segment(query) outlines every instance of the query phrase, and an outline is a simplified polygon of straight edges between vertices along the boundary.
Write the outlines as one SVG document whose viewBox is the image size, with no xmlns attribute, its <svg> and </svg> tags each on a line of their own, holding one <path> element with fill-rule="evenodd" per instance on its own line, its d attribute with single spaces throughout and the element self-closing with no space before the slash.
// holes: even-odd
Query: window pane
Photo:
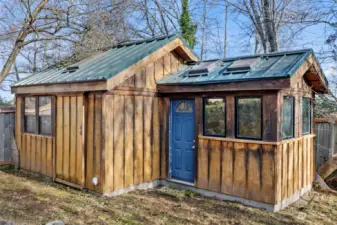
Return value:
<svg viewBox="0 0 337 225">
<path fill-rule="evenodd" d="M 294 97 L 284 96 L 283 101 L 282 120 L 282 135 L 283 139 L 291 138 L 294 137 Z"/>
<path fill-rule="evenodd" d="M 34 97 L 25 97 L 24 102 L 25 107 L 24 112 L 24 131 L 27 132 L 31 133 L 35 133 L 36 123 L 36 111 L 35 106 L 36 98 Z"/>
<path fill-rule="evenodd" d="M 213 98 L 215 99 L 205 99 L 204 111 L 205 115 L 205 119 L 204 123 L 205 129 L 204 131 L 205 135 L 225 136 L 225 104 L 224 99 L 217 99 Z"/>
<path fill-rule="evenodd" d="M 189 102 L 183 101 L 176 107 L 176 112 L 193 112 L 193 110 L 191 104 L 187 103 Z"/>
<path fill-rule="evenodd" d="M 302 126 L 303 134 L 308 134 L 310 133 L 311 121 L 311 114 L 310 107 L 311 107 L 310 103 L 310 99 L 308 98 L 303 98 L 302 101 Z"/>
<path fill-rule="evenodd" d="M 261 126 L 262 124 L 261 119 L 262 115 L 261 104 L 261 98 L 238 98 L 237 101 L 237 136 L 240 137 L 252 138 L 257 139 L 261 139 Z"/>
<path fill-rule="evenodd" d="M 50 135 L 52 134 L 51 114 L 51 98 L 50 96 L 48 97 L 39 97 L 39 124 L 40 132 L 41 134 Z"/>
</svg>

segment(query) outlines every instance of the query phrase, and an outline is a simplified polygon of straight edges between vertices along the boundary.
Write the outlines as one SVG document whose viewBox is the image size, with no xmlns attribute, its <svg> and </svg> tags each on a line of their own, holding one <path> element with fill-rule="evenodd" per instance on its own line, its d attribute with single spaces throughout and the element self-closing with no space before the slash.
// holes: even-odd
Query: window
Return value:
<svg viewBox="0 0 337 225">
<path fill-rule="evenodd" d="M 31 133 L 47 135 L 51 135 L 52 133 L 52 125 L 51 112 L 52 114 L 51 105 L 51 97 L 49 96 L 45 96 L 41 97 L 25 97 L 24 102 L 25 109 L 24 110 L 24 132 Z"/>
<path fill-rule="evenodd" d="M 204 100 L 204 135 L 213 136 L 225 136 L 225 103 L 224 99 L 218 98 L 209 98 Z"/>
<path fill-rule="evenodd" d="M 311 103 L 310 98 L 304 98 L 306 97 L 302 98 L 302 130 L 303 134 L 310 134 L 311 132 Z"/>
<path fill-rule="evenodd" d="M 28 133 L 35 133 L 36 131 L 36 98 L 34 97 L 26 97 L 24 101 L 24 131 Z"/>
<path fill-rule="evenodd" d="M 184 113 L 185 112 L 193 112 L 193 108 L 192 108 L 191 104 L 187 103 L 189 102 L 183 101 L 181 103 L 180 102 L 176 108 L 176 112 Z"/>
<path fill-rule="evenodd" d="M 262 112 L 261 97 L 238 97 L 236 100 L 236 136 L 240 138 L 257 139 L 262 139 Z"/>
<path fill-rule="evenodd" d="M 284 139 L 288 139 L 294 137 L 294 98 L 290 96 L 284 96 L 283 99 L 282 121 L 282 138 Z"/>
<path fill-rule="evenodd" d="M 39 130 L 41 134 L 50 135 L 52 134 L 51 114 L 51 98 L 50 96 L 48 97 L 39 97 Z"/>
</svg>

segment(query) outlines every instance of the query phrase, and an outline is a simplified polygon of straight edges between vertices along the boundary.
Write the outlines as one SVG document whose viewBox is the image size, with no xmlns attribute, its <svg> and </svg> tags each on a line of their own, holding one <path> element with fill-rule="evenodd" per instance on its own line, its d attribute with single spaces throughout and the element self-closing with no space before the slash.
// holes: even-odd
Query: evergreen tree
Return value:
<svg viewBox="0 0 337 225">
<path fill-rule="evenodd" d="M 192 24 L 189 12 L 188 1 L 189 0 L 181 0 L 182 8 L 182 12 L 179 22 L 181 30 L 182 36 L 186 41 L 191 48 L 193 48 L 195 44 L 196 40 L 196 39 L 195 35 L 197 30 L 197 26 L 196 24 Z"/>
</svg>

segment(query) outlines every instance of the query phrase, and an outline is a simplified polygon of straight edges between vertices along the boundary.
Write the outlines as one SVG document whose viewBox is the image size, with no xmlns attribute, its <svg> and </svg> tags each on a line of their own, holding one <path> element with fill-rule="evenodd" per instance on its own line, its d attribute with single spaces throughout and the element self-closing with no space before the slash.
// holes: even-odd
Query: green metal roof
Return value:
<svg viewBox="0 0 337 225">
<path fill-rule="evenodd" d="M 112 48 L 105 52 L 101 52 L 91 57 L 69 66 L 65 68 L 55 68 L 36 73 L 25 78 L 14 84 L 13 87 L 47 84 L 68 83 L 79 82 L 100 81 L 107 80 L 136 63 L 145 57 L 151 54 L 178 37 L 177 35 L 170 35 L 168 36 L 158 37 L 150 39 L 139 41 L 125 43 Z"/>
<path fill-rule="evenodd" d="M 157 83 L 161 85 L 193 85 L 218 83 L 237 82 L 253 80 L 284 78 L 291 77 L 296 71 L 311 54 L 313 55 L 313 51 L 310 49 L 305 49 L 303 50 L 274 53 L 240 57 L 205 61 L 195 63 L 184 66 L 178 71 L 168 75 L 159 80 Z M 208 71 L 204 68 L 210 64 Z M 202 71 L 202 62 L 205 65 Z M 326 78 L 323 73 L 325 81 L 328 83 Z M 250 67 L 246 65 L 250 63 Z"/>
</svg>

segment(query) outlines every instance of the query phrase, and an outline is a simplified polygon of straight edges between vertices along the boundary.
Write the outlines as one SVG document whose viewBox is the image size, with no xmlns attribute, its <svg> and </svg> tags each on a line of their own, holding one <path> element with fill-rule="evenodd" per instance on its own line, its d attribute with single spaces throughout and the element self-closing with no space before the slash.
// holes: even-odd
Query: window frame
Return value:
<svg viewBox="0 0 337 225">
<path fill-rule="evenodd" d="M 204 97 L 203 100 L 202 108 L 203 112 L 203 134 L 204 136 L 213 137 L 226 137 L 227 125 L 227 119 L 226 121 L 227 116 L 227 112 L 226 107 L 227 109 L 226 101 L 226 97 L 219 97 L 213 96 L 215 97 Z M 208 99 L 222 99 L 224 102 L 225 106 L 224 110 L 224 114 L 225 130 L 224 135 L 207 134 L 206 131 L 206 109 L 205 111 L 206 101 Z"/>
<path fill-rule="evenodd" d="M 257 96 L 251 95 L 253 96 L 235 96 L 235 138 L 239 139 L 254 140 L 258 140 L 262 141 L 263 139 L 263 96 L 261 95 L 255 95 Z M 260 138 L 249 137 L 245 136 L 240 136 L 238 130 L 239 132 L 239 127 L 238 123 L 239 123 L 238 105 L 239 99 L 246 99 L 249 98 L 256 98 L 260 99 L 261 103 L 260 105 L 261 115 L 261 120 L 260 127 L 261 129 Z"/>
<path fill-rule="evenodd" d="M 296 98 L 293 96 L 289 95 L 286 95 L 282 96 L 282 107 L 281 111 L 282 109 L 281 116 L 281 130 L 282 140 L 288 140 L 294 138 L 295 138 L 295 112 L 296 102 Z M 292 98 L 293 102 L 292 107 L 292 118 L 293 116 L 292 120 L 293 124 L 292 122 L 292 136 L 284 137 L 283 136 L 283 115 L 284 103 L 284 99 L 285 97 Z"/>
<path fill-rule="evenodd" d="M 54 96 L 50 95 L 41 95 L 35 96 L 29 95 L 26 95 L 22 96 L 21 115 L 22 121 L 21 125 L 21 129 L 22 133 L 26 134 L 42 136 L 53 137 L 55 133 L 55 127 L 54 129 L 55 121 L 55 100 Z M 50 97 L 51 99 L 51 134 L 45 134 L 40 132 L 40 123 L 39 118 L 40 120 L 39 111 L 39 98 L 42 97 Z M 25 128 L 25 99 L 27 98 L 35 98 L 35 132 L 27 132 Z"/>
<path fill-rule="evenodd" d="M 312 121 L 312 108 L 311 110 L 312 106 L 312 99 L 308 97 L 302 97 L 301 112 L 302 128 L 302 135 L 308 135 L 312 133 L 311 129 Z M 304 131 L 303 127 L 304 129 L 303 116 L 303 100 L 306 99 L 309 101 L 309 119 L 308 117 L 309 121 L 309 130 L 308 132 L 304 132 Z"/>
</svg>

